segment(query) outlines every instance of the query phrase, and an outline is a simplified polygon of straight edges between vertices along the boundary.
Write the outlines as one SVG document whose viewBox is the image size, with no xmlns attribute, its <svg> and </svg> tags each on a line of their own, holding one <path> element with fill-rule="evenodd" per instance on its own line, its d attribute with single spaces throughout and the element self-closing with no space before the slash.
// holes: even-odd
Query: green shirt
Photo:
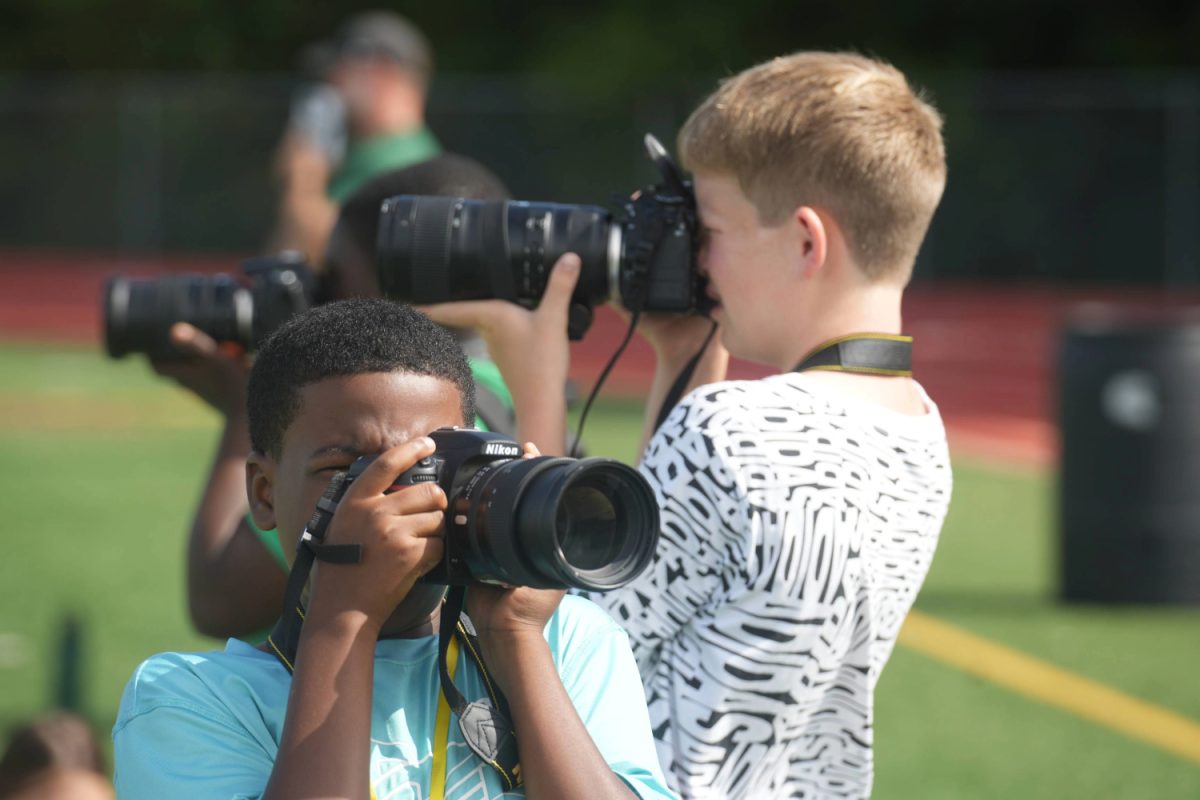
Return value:
<svg viewBox="0 0 1200 800">
<path fill-rule="evenodd" d="M 356 190 L 372 178 L 388 171 L 398 169 L 429 159 L 440 152 L 440 145 L 428 129 L 422 127 L 410 133 L 400 134 L 386 134 L 355 142 L 350 147 L 346 157 L 330 179 L 326 189 L 327 197 L 339 204 L 344 203 Z"/>
</svg>

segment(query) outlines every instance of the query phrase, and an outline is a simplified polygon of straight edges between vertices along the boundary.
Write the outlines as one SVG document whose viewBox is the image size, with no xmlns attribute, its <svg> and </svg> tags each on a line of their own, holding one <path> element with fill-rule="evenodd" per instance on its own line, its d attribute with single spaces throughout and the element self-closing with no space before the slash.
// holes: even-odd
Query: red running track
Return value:
<svg viewBox="0 0 1200 800">
<path fill-rule="evenodd" d="M 1055 356 L 1059 331 L 1067 315 L 1082 303 L 1102 303 L 1153 311 L 1200 305 L 1200 294 L 1032 285 L 919 284 L 906 293 L 905 330 L 915 336 L 914 372 L 942 410 L 956 452 L 1036 466 L 1052 466 L 1057 456 Z M 100 343 L 100 296 L 105 279 L 112 274 L 149 275 L 165 273 L 236 271 L 237 257 L 124 258 L 48 252 L 0 251 L 0 337 Z M 624 332 L 623 322 L 608 309 L 598 309 L 595 324 L 583 342 L 573 344 L 572 376 L 584 390 L 589 389 Z M 610 377 L 606 393 L 635 397 L 645 391 L 654 367 L 650 348 L 636 337 Z M 769 370 L 737 361 L 731 368 L 731 378 L 756 377 Z"/>
</svg>

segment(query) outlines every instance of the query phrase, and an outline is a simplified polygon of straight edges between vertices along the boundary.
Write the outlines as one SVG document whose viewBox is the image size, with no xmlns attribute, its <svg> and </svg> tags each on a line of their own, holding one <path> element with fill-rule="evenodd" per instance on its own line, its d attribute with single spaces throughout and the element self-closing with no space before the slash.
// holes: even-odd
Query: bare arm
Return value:
<svg viewBox="0 0 1200 800">
<path fill-rule="evenodd" d="M 278 616 L 286 576 L 246 523 L 245 461 L 250 446 L 244 391 L 250 365 L 244 355 L 226 352 L 211 338 L 192 326 L 180 323 L 172 328 L 172 341 L 191 359 L 153 362 L 155 370 L 196 394 L 225 418 L 225 425 L 210 472 L 193 519 L 187 546 L 188 605 L 194 626 L 203 634 L 218 637 L 241 636 L 266 627 Z"/>
<path fill-rule="evenodd" d="M 562 592 L 474 586 L 468 592 L 469 613 L 478 631 L 486 662 L 509 702 L 518 743 L 522 775 L 529 799 L 551 798 L 555 800 L 629 798 L 636 796 L 608 765 L 579 716 L 561 680 L 542 630 L 562 598 Z"/>
<path fill-rule="evenodd" d="M 267 245 L 273 251 L 287 249 L 298 250 L 306 255 L 311 263 L 319 263 L 325 252 L 329 236 L 337 219 L 337 206 L 326 196 L 326 187 L 332 170 L 322 151 L 302 136 L 292 133 L 285 136 L 279 151 L 276 170 L 279 177 L 281 191 L 275 229 Z"/>
<path fill-rule="evenodd" d="M 580 263 L 578 256 L 568 253 L 556 262 L 541 302 L 533 312 L 504 300 L 468 301 L 425 306 L 420 309 L 439 324 L 476 329 L 485 342 L 513 397 L 518 437 L 523 442 L 532 442 L 546 455 L 562 455 L 566 449 L 566 407 L 565 388 L 570 358 L 567 334 L 567 316 L 570 299 L 579 275 Z"/>
<path fill-rule="evenodd" d="M 561 388 L 565 383 L 570 360 L 566 331 L 567 310 L 580 268 L 578 256 L 568 253 L 557 261 L 540 304 L 533 312 L 509 302 L 492 300 L 438 304 L 421 308 L 433 319 L 442 324 L 476 329 L 481 334 L 513 395 L 519 436 L 525 441 L 533 441 L 545 454 L 562 454 L 566 435 L 566 405 Z M 655 429 L 657 414 L 669 390 L 686 363 L 699 351 L 713 324 L 707 318 L 689 315 L 647 314 L 639 321 L 639 330 L 656 351 L 656 371 L 647 401 L 639 454 L 643 452 Z M 729 355 L 716 337 L 706 349 L 683 393 L 701 385 L 725 379 Z"/>
<path fill-rule="evenodd" d="M 705 317 L 653 314 L 642 318 L 638 329 L 652 346 L 656 355 L 656 368 L 645 406 L 642 431 L 639 447 L 639 462 L 656 429 L 658 416 L 669 391 L 689 360 L 700 350 L 711 328 L 712 322 Z M 709 343 L 678 400 L 699 386 L 723 380 L 727 373 L 729 354 L 720 341 L 718 332 Z"/>
<path fill-rule="evenodd" d="M 189 611 L 194 625 L 203 634 L 221 638 L 247 635 L 268 627 L 278 617 L 287 576 L 246 522 L 245 461 L 250 446 L 244 413 L 240 417 L 228 419 L 190 530 L 187 549 L 187 579 Z"/>
<path fill-rule="evenodd" d="M 352 611 L 333 611 L 319 604 L 315 595 L 301 634 L 281 744 L 263 799 L 304 797 L 367 799 L 370 794 L 369 773 L 371 749 L 369 745 L 374 658 L 378 629 L 364 614 Z"/>
</svg>

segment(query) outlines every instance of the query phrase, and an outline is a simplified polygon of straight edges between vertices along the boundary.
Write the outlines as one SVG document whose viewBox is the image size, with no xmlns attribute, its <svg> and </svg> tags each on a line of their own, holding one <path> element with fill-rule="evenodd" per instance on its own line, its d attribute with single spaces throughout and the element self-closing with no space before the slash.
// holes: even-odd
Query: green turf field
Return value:
<svg viewBox="0 0 1200 800">
<path fill-rule="evenodd" d="M 139 660 L 158 650 L 213 647 L 189 631 L 183 604 L 183 535 L 213 443 L 217 419 L 196 401 L 159 381 L 137 360 L 110 362 L 90 350 L 10 344 L 0 347 L 0 538 L 7 550 L 0 559 L 0 728 L 49 706 L 57 695 L 61 630 L 66 616 L 75 614 L 84 624 L 82 663 L 85 708 L 104 734 L 111 724 L 124 683 Z M 917 606 L 924 612 L 1200 721 L 1200 612 L 1176 609 L 1064 608 L 1053 601 L 1053 487 L 1049 476 L 971 462 L 956 464 L 955 498 L 936 561 Z M 877 798 L 1200 798 L 1200 766 L 985 682 L 900 646 L 882 677 L 877 706 Z M 594 409 L 586 438 L 593 453 L 631 459 L 636 443 L 639 413 L 632 403 L 609 402 Z"/>
</svg>

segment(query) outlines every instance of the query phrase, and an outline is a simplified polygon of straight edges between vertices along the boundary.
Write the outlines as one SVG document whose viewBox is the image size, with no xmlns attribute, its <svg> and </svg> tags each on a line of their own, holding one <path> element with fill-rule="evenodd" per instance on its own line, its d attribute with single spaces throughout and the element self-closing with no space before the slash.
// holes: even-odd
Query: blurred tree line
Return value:
<svg viewBox="0 0 1200 800">
<path fill-rule="evenodd" d="M 769 57 L 802 49 L 853 49 L 890 60 L 929 91 L 945 117 L 951 180 L 918 264 L 918 277 L 1200 284 L 1200 47 L 1200 2 L 1093 4 L 1063 0 L 934 0 L 882 3 L 767 0 L 556 3 L 272 0 L 0 0 L 0 245 L 147 253 L 252 252 L 261 246 L 274 209 L 271 159 L 297 80 L 297 55 L 305 45 L 323 39 L 356 10 L 388 6 L 408 16 L 430 36 L 438 61 L 430 106 L 430 125 L 448 149 L 472 155 L 495 169 L 519 198 L 602 204 L 654 178 L 638 143 L 651 130 L 669 143 L 689 109 L 722 77 Z"/>
<path fill-rule="evenodd" d="M 323 37 L 354 10 L 387 5 L 413 18 L 435 42 L 440 67 L 445 71 L 555 73 L 581 90 L 604 94 L 660 85 L 676 76 L 736 71 L 763 58 L 803 48 L 853 48 L 886 56 L 906 69 L 941 68 L 1179 67 L 1200 65 L 1200 3 L 1186 2 L 1103 4 L 1054 0 L 1019 0 L 966 3 L 959 0 L 875 3 L 853 0 L 833 3 L 763 0 L 724 2 L 671 0 L 562 3 L 462 0 L 447 3 L 296 0 L 6 0 L 0 4 L 0 70 L 288 70 L 300 46 Z"/>
</svg>

